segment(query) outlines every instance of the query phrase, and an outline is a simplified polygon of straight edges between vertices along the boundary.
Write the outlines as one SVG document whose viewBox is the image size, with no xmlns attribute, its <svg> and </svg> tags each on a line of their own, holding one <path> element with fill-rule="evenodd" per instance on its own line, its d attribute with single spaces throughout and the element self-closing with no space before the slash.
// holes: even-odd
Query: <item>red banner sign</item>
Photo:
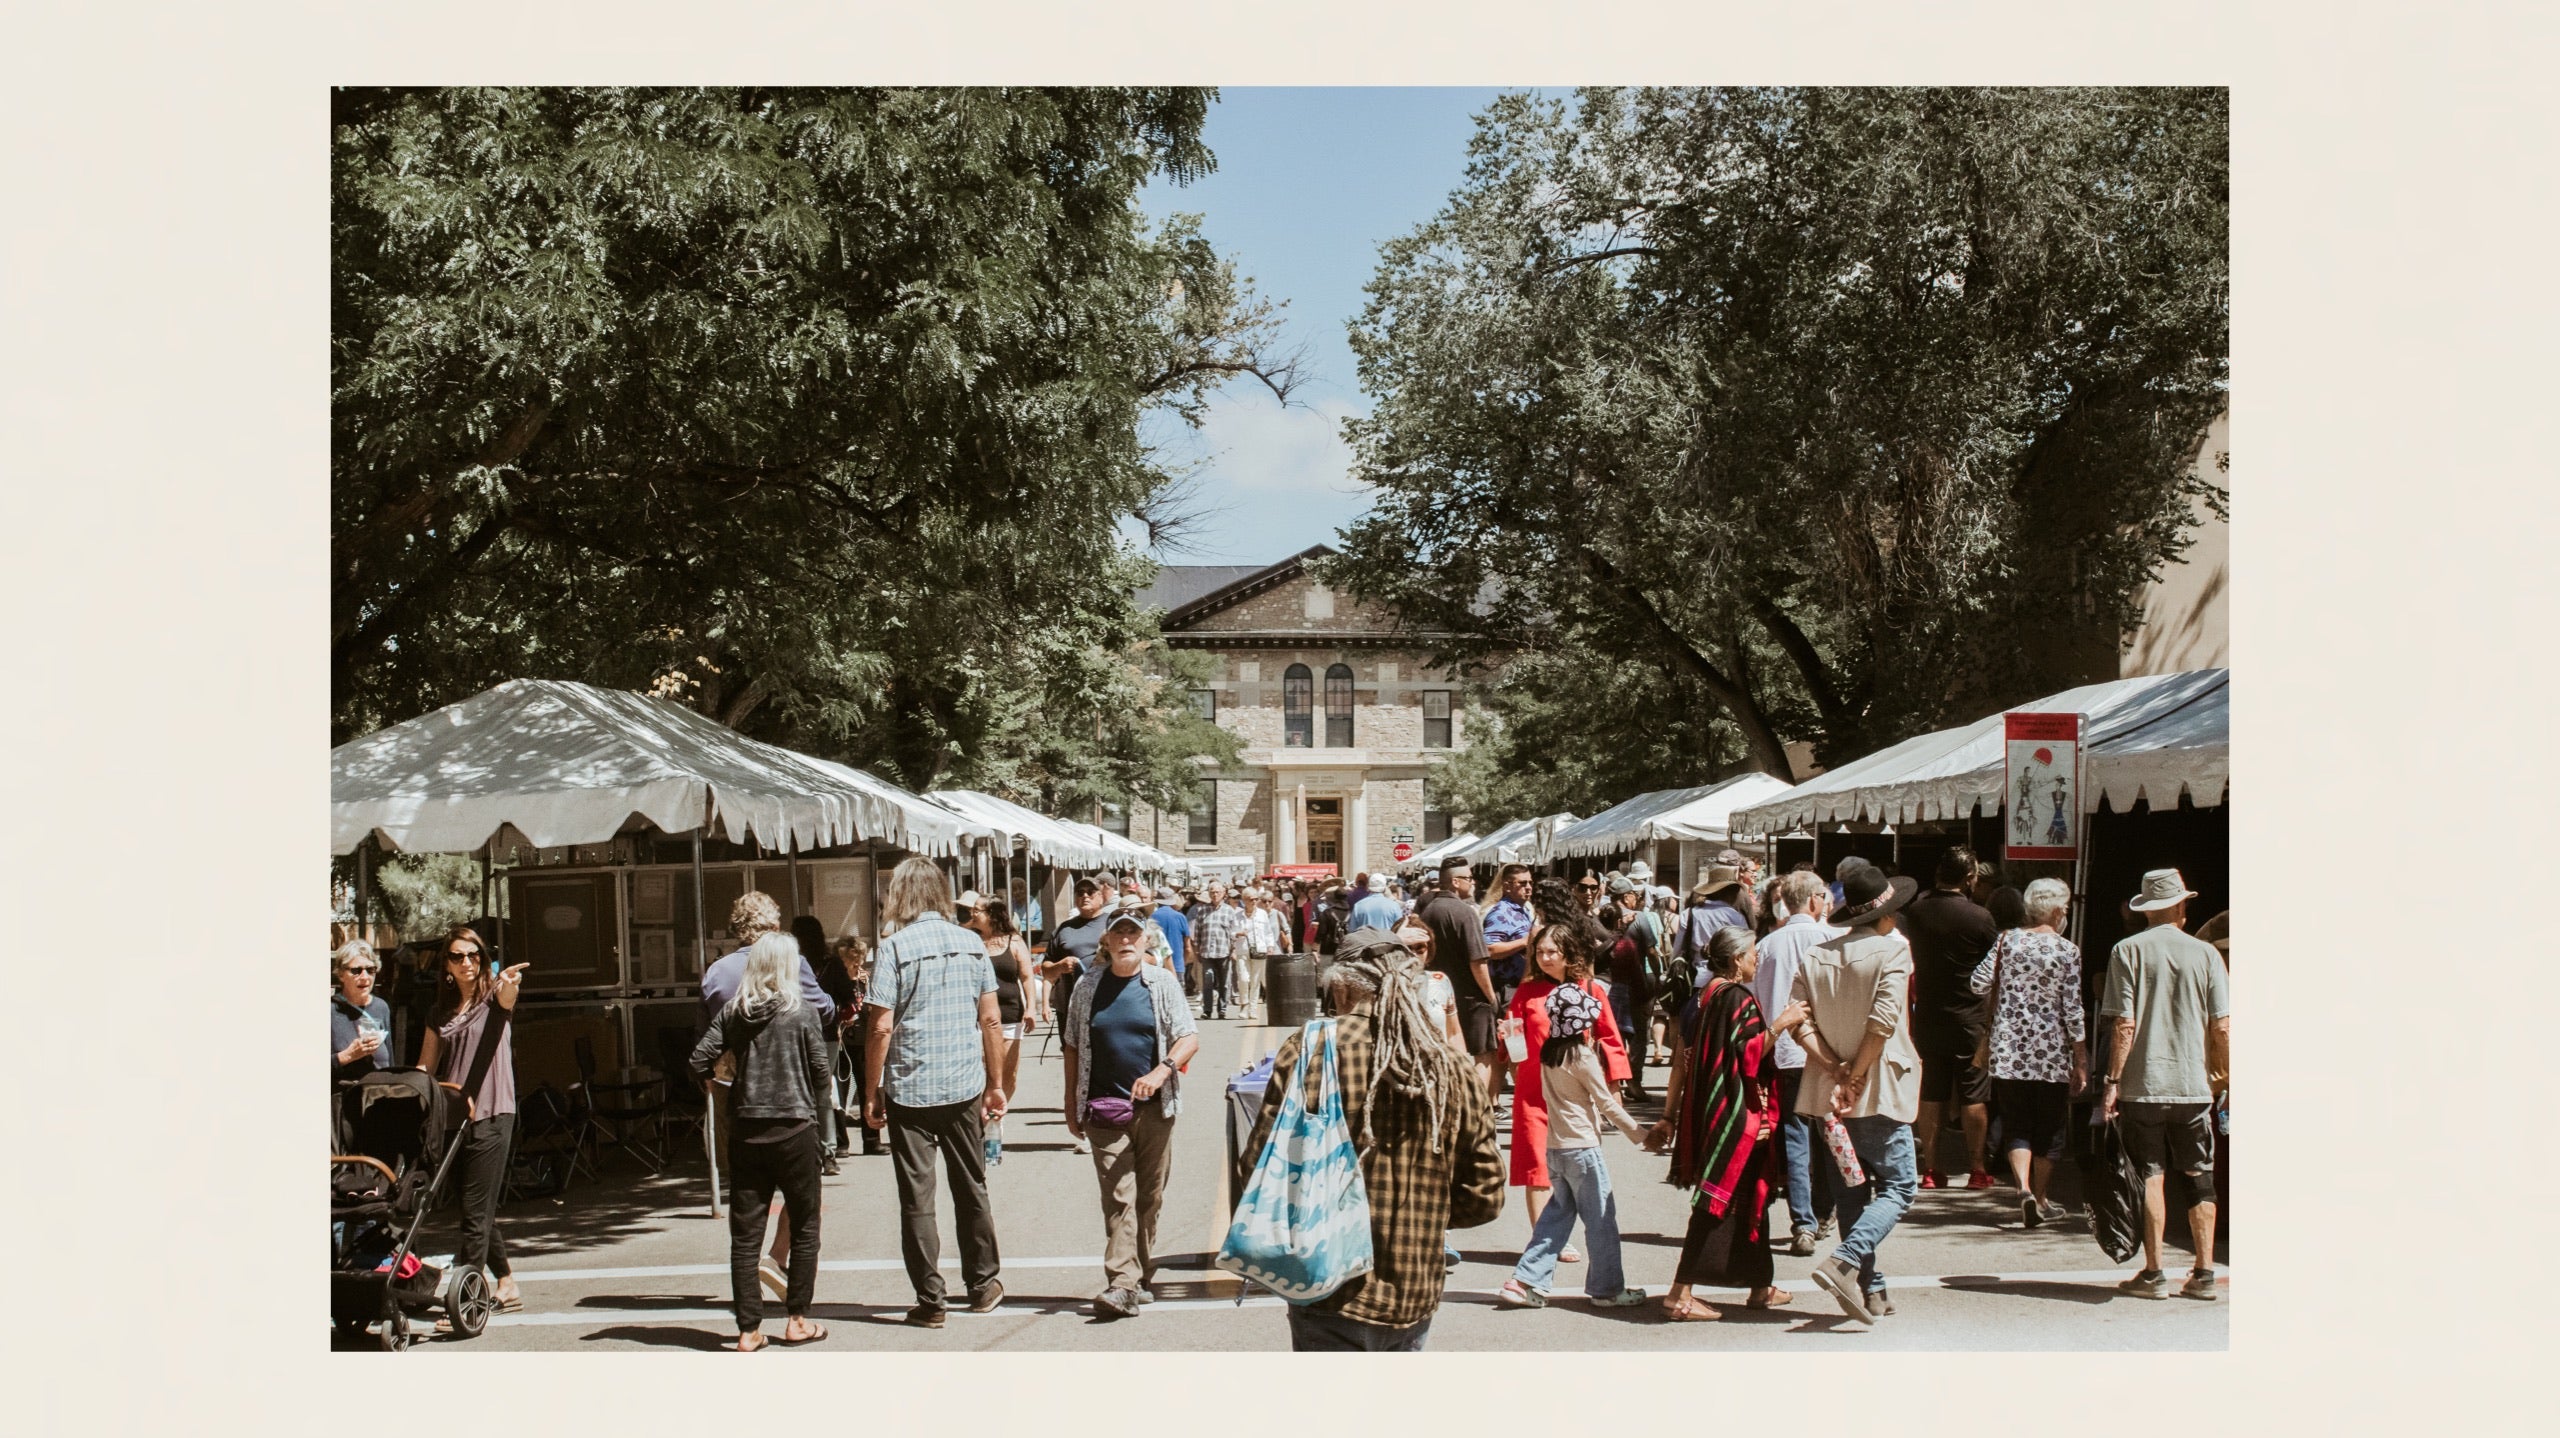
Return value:
<svg viewBox="0 0 2560 1438">
<path fill-rule="evenodd" d="M 2081 715 L 2074 713 L 2012 713 L 2005 715 L 2004 858 L 2028 860 L 2074 860 L 2079 854 L 2084 820 L 2080 760 Z"/>
<path fill-rule="evenodd" d="M 1317 864 L 1274 865 L 1267 873 L 1267 877 L 1297 879 L 1310 879 L 1332 877 L 1338 873 L 1338 865 L 1330 863 Z"/>
</svg>

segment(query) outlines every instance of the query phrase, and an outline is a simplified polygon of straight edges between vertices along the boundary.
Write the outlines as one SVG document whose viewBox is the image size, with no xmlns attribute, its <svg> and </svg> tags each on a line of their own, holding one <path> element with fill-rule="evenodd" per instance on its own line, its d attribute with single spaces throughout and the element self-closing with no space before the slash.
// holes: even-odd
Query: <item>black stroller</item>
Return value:
<svg viewBox="0 0 2560 1438">
<path fill-rule="evenodd" d="M 332 1260 L 331 1302 L 333 1326 L 342 1334 L 359 1334 L 377 1324 L 381 1349 L 400 1352 L 423 1333 L 408 1327 L 411 1316 L 442 1313 L 458 1336 L 475 1337 L 485 1329 L 495 1301 L 487 1279 L 477 1266 L 443 1272 L 418 1260 L 412 1251 L 418 1229 L 445 1186 L 461 1146 L 457 1139 L 472 1107 L 455 1086 L 439 1083 L 424 1069 L 384 1069 L 339 1086 L 333 1124 L 331 1167 Z"/>
</svg>

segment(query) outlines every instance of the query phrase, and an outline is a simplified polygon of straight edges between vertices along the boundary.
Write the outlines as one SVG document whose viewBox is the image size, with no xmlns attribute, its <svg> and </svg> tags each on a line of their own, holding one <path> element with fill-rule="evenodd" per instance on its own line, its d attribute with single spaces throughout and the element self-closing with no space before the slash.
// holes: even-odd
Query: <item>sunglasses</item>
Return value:
<svg viewBox="0 0 2560 1438">
<path fill-rule="evenodd" d="M 1578 887 L 1586 890 L 1595 891 L 1600 889 L 1601 885 L 1596 882 L 1592 882 L 1587 881 L 1579 884 Z"/>
<path fill-rule="evenodd" d="M 448 950 L 444 955 L 446 961 L 476 960 L 479 956 L 481 951 L 475 950 L 457 951 Z"/>
<path fill-rule="evenodd" d="M 380 971 L 377 965 L 367 964 L 363 965 L 351 965 L 340 972 L 350 975 L 371 975 L 376 974 Z"/>
</svg>

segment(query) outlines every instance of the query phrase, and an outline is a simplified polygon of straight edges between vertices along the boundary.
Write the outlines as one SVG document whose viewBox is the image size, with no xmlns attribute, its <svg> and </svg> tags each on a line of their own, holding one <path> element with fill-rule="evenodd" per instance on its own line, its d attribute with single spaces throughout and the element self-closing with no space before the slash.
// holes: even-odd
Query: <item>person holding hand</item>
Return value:
<svg viewBox="0 0 2560 1438">
<path fill-rule="evenodd" d="M 460 1243 L 454 1262 L 461 1267 L 485 1267 L 494 1285 L 496 1312 L 511 1312 L 522 1308 L 519 1286 L 512 1276 L 494 1213 L 503 1193 L 518 1111 L 510 1023 L 527 963 L 513 964 L 492 977 L 484 943 L 473 928 L 456 925 L 443 942 L 438 1006 L 424 1038 L 418 1065 L 459 1090 L 470 1105 L 470 1117 L 460 1134 Z M 438 1332 L 449 1331 L 445 1321 L 439 1320 Z"/>
<path fill-rule="evenodd" d="M 343 944 L 332 956 L 333 981 L 338 985 L 331 1004 L 334 1083 L 358 1079 L 375 1070 L 394 1065 L 389 1046 L 390 1004 L 374 994 L 381 963 L 371 945 L 359 939 Z"/>
<path fill-rule="evenodd" d="M 1093 1315 L 1105 1321 L 1134 1316 L 1153 1296 L 1149 1288 L 1157 1223 L 1169 1174 L 1173 1128 L 1179 1109 L 1179 1072 L 1198 1049 L 1196 1026 L 1178 977 L 1161 965 L 1147 963 L 1147 906 L 1140 900 L 1124 904 L 1112 914 L 1102 940 L 1106 963 L 1086 973 L 1072 994 L 1060 1034 L 1069 1132 L 1090 1143 L 1104 1218 L 1106 1290 L 1093 1301 Z"/>
</svg>

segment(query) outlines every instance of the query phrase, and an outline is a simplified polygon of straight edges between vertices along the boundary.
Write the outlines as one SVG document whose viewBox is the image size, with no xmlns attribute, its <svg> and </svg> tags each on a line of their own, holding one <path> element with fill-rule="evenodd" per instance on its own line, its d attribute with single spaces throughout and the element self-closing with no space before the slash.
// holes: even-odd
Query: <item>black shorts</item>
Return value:
<svg viewBox="0 0 2560 1438">
<path fill-rule="evenodd" d="M 1927 1103 L 1945 1103 L 1958 1092 L 1964 1105 L 1989 1103 L 1994 1095 L 1988 1067 L 1977 1067 L 1972 1063 L 1973 1048 L 1969 1043 L 1964 1049 L 1936 1052 L 1923 1052 L 1920 1100 Z"/>
<path fill-rule="evenodd" d="M 2068 1137 L 2070 1105 L 2069 1090 L 2066 1082 L 2001 1079 L 1994 1078 L 1993 1084 L 2006 1150 L 2027 1149 L 2033 1157 L 2056 1161 L 2062 1156 Z"/>
<path fill-rule="evenodd" d="M 1469 1054 L 1478 1056 L 1495 1051 L 1501 1046 L 1496 1024 L 1503 1010 L 1500 1006 L 1485 999 L 1470 983 L 1457 991 L 1457 1014 L 1462 1036 Z"/>
<path fill-rule="evenodd" d="M 2182 1173 L 2196 1173 L 2212 1168 L 2215 1159 L 2209 1102 L 2171 1103 L 2126 1102 L 2119 1105 L 2118 1120 L 2122 1140 L 2138 1171 L 2147 1177 L 2173 1167 Z"/>
</svg>

